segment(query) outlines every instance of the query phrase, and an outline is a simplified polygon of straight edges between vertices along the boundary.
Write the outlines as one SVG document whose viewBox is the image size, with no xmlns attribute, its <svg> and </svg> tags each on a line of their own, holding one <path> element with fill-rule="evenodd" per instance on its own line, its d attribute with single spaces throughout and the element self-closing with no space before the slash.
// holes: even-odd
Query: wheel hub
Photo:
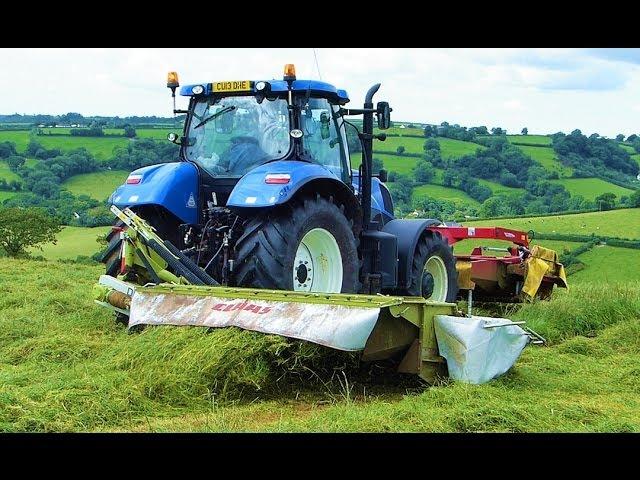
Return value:
<svg viewBox="0 0 640 480">
<path fill-rule="evenodd" d="M 424 271 L 422 278 L 422 290 L 421 290 L 423 298 L 429 298 L 433 294 L 434 286 L 434 281 L 433 277 L 431 273 Z"/>
<path fill-rule="evenodd" d="M 307 266 L 301 260 L 296 270 L 296 278 L 299 284 L 303 284 L 308 282 L 310 283 L 312 279 L 309 274 L 311 270 Z"/>
<path fill-rule="evenodd" d="M 445 264 L 441 257 L 437 255 L 433 255 L 427 259 L 423 270 L 421 290 L 424 297 L 434 301 L 445 302 L 448 295 L 448 276 Z"/>
<path fill-rule="evenodd" d="M 340 293 L 342 286 L 343 276 L 341 252 L 333 235 L 328 231 L 322 228 L 314 228 L 304 235 L 296 251 L 292 274 L 294 291 L 333 293 Z"/>
</svg>

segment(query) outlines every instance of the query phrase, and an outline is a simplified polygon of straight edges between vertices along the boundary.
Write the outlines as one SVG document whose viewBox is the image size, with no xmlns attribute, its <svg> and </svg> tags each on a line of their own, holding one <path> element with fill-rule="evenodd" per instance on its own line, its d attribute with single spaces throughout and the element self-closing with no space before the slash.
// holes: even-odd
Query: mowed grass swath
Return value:
<svg viewBox="0 0 640 480">
<path fill-rule="evenodd" d="M 547 302 L 523 306 L 512 318 L 525 320 L 550 340 L 550 348 L 528 348 L 509 374 L 479 387 L 449 382 L 432 388 L 393 377 L 378 383 L 356 367 L 351 356 L 332 357 L 321 347 L 231 328 L 207 332 L 197 327 L 149 328 L 141 333 L 129 334 L 104 310 L 93 305 L 88 293 L 101 267 L 36 261 L 0 259 L 0 377 L 3 387 L 0 397 L 0 429 L 4 431 L 431 431 L 640 431 L 640 401 L 637 395 L 640 366 L 640 286 L 637 281 L 603 291 L 599 286 L 577 286 Z M 335 366 L 346 371 L 338 382 Z"/>
</svg>

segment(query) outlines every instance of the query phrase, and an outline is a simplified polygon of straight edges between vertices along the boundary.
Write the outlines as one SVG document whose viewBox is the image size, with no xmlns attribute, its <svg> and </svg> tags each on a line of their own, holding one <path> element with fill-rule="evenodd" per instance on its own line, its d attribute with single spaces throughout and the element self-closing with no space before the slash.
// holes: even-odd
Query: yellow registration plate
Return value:
<svg viewBox="0 0 640 480">
<path fill-rule="evenodd" d="M 228 92 L 247 91 L 251 91 L 251 81 L 246 80 L 244 81 L 231 81 L 215 82 L 212 84 L 213 88 L 213 92 Z"/>
</svg>

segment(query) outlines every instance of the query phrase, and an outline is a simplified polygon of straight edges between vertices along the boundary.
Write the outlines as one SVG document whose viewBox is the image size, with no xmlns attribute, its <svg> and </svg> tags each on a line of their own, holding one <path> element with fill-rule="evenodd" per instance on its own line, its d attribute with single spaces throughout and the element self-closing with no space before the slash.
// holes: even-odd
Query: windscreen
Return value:
<svg viewBox="0 0 640 480">
<path fill-rule="evenodd" d="M 284 157 L 290 149 L 289 120 L 287 103 L 285 99 L 264 100 L 259 104 L 254 96 L 235 96 L 233 97 L 203 99 L 195 105 L 188 133 L 188 145 L 185 150 L 187 158 L 196 163 L 211 175 L 218 176 L 242 176 L 253 168 L 266 162 Z"/>
</svg>

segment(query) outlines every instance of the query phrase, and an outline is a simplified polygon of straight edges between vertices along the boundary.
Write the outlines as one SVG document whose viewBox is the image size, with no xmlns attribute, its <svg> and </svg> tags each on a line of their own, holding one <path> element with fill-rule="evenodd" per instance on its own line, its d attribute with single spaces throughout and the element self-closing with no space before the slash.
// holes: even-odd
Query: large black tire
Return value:
<svg viewBox="0 0 640 480">
<path fill-rule="evenodd" d="M 413 258 L 411 273 L 411 282 L 409 288 L 402 293 L 409 296 L 421 296 L 428 299 L 432 299 L 432 294 L 438 290 L 433 283 L 433 277 L 427 272 L 425 272 L 425 265 L 430 258 L 437 257 L 442 263 L 446 272 L 446 291 L 442 291 L 442 299 L 433 298 L 435 300 L 443 300 L 447 302 L 455 302 L 458 292 L 456 261 L 451 248 L 443 237 L 437 232 L 428 231 L 423 234 L 418 243 Z"/>
<path fill-rule="evenodd" d="M 344 215 L 344 206 L 338 206 L 324 198 L 318 196 L 314 198 L 307 198 L 260 215 L 249 221 L 242 235 L 236 243 L 236 257 L 234 279 L 237 286 L 267 289 L 294 290 L 293 270 L 296 252 L 303 238 L 310 230 L 318 228 L 328 231 L 336 241 L 340 252 L 343 273 L 341 293 L 357 293 L 359 283 L 359 261 L 357 249 L 357 241 L 353 231 L 353 223 Z"/>
<path fill-rule="evenodd" d="M 111 230 L 106 236 L 107 246 L 101 255 L 101 262 L 105 264 L 105 274 L 115 277 L 117 276 L 120 268 L 121 258 L 121 241 L 119 231 L 115 230 Z M 114 227 L 122 228 L 127 226 L 119 219 L 114 223 Z"/>
<path fill-rule="evenodd" d="M 121 246 L 120 231 L 112 229 L 106 236 L 107 246 L 101 254 L 100 262 L 105 263 L 105 274 L 111 276 L 115 277 L 118 275 L 121 263 Z M 126 328 L 128 324 L 129 317 L 119 312 L 115 312 L 115 322 L 123 324 Z M 114 223 L 113 227 L 126 228 L 126 225 L 119 219 Z"/>
</svg>

